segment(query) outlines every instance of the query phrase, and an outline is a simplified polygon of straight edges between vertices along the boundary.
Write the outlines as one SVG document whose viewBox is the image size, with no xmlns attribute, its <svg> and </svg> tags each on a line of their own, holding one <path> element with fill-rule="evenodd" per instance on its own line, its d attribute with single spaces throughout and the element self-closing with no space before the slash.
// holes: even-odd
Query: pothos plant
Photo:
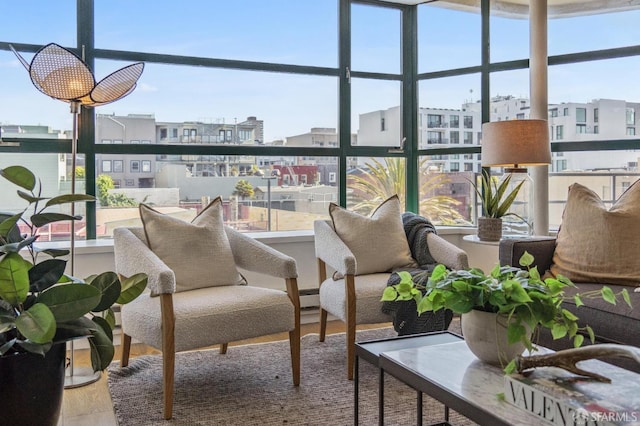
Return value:
<svg viewBox="0 0 640 426">
<path fill-rule="evenodd" d="M 522 268 L 510 266 L 496 266 L 487 276 L 481 269 L 473 268 L 466 270 L 449 270 L 443 265 L 437 265 L 431 274 L 420 274 L 413 276 L 408 272 L 404 271 L 397 272 L 401 279 L 399 283 L 385 288 L 381 301 L 416 300 L 418 314 L 429 311 L 448 309 L 461 315 L 475 309 L 499 314 L 507 317 L 508 328 L 507 332 L 509 345 L 521 341 L 529 352 L 535 350 L 531 332 L 527 331 L 526 323 L 531 331 L 539 327 L 549 328 L 554 339 L 567 337 L 573 340 L 574 347 L 582 346 L 585 333 L 593 343 L 595 339 L 591 326 L 579 326 L 577 316 L 562 306 L 566 287 L 576 287 L 568 278 L 561 276 L 543 279 L 534 263 L 534 257 L 526 251 L 518 262 Z M 607 302 L 615 305 L 620 298 L 631 307 L 630 298 L 626 288 L 615 294 L 610 287 L 603 286 L 601 290 L 589 291 L 571 296 L 578 307 L 584 304 L 582 299 L 600 297 Z M 511 361 L 505 368 L 506 373 L 515 370 L 515 360 Z"/>
<path fill-rule="evenodd" d="M 44 355 L 54 344 L 88 336 L 91 352 L 91 360 L 94 371 L 104 370 L 114 357 L 113 332 L 115 325 L 114 303 L 125 304 L 139 296 L 147 285 L 147 274 L 137 274 L 121 281 L 115 272 L 105 272 L 80 280 L 65 274 L 67 261 L 59 257 L 69 255 L 69 250 L 41 249 L 36 246 L 39 228 L 54 222 L 82 219 L 80 217 L 52 211 L 61 205 L 77 202 L 94 201 L 94 197 L 83 194 L 68 194 L 48 198 L 42 196 L 42 184 L 29 169 L 21 166 L 11 166 L 0 170 L 0 176 L 19 187 L 16 194 L 28 203 L 25 209 L 16 214 L 0 214 L 0 356 L 7 356 L 17 353 L 29 352 Z"/>
</svg>

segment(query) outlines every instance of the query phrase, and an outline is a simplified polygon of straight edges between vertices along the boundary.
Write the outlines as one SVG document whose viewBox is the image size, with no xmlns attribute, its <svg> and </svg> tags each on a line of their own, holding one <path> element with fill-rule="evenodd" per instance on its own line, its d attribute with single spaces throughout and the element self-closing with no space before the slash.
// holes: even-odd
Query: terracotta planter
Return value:
<svg viewBox="0 0 640 426">
<path fill-rule="evenodd" d="M 479 217 L 478 220 L 477 232 L 478 238 L 482 241 L 499 241 L 502 236 L 502 218 Z"/>
<path fill-rule="evenodd" d="M 57 426 L 61 411 L 65 377 L 66 343 L 60 343 L 52 346 L 44 357 L 30 353 L 14 354 L 0 357 L 0 375 L 2 383 L 0 387 L 0 412 L 3 418 L 15 426 L 28 425 Z"/>
<path fill-rule="evenodd" d="M 490 364 L 503 367 L 507 365 L 510 360 L 523 353 L 525 346 L 521 343 L 509 344 L 507 337 L 507 317 L 503 315 L 499 315 L 495 313 L 480 311 L 474 309 L 468 313 L 462 314 L 461 319 L 462 334 L 468 347 L 475 356 L 482 361 Z"/>
</svg>

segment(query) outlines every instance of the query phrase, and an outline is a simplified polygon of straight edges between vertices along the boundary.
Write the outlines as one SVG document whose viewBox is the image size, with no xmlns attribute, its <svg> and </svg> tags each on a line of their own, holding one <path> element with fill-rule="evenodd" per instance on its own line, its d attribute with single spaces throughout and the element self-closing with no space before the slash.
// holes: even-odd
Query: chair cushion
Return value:
<svg viewBox="0 0 640 426">
<path fill-rule="evenodd" d="M 633 286 L 640 286 L 640 258 L 629 242 L 640 241 L 640 185 L 636 180 L 620 197 L 611 208 L 607 208 L 596 193 L 582 185 L 575 183 L 570 186 L 566 205 L 564 210 L 550 272 L 555 276 L 559 274 L 569 278 L 575 282 L 584 282 Z"/>
<path fill-rule="evenodd" d="M 355 277 L 356 306 L 356 324 L 366 324 L 388 322 L 392 319 L 390 315 L 386 314 L 381 311 L 382 302 L 380 300 L 390 275 L 389 273 L 377 273 L 375 274 L 362 275 Z M 336 280 L 329 278 L 322 283 L 319 290 L 320 302 L 320 306 L 331 314 L 346 322 L 346 300 L 344 279 Z"/>
<path fill-rule="evenodd" d="M 217 197 L 199 214 L 190 223 L 174 217 L 163 214 L 144 204 L 140 204 L 139 208 L 148 246 L 167 266 L 173 270 L 176 278 L 176 292 L 191 290 L 206 287 L 245 284 L 244 279 L 238 272 L 227 236 L 224 229 L 221 198 Z"/>
<path fill-rule="evenodd" d="M 295 316 L 294 307 L 288 295 L 284 291 L 250 286 L 219 286 L 172 294 L 175 318 L 175 339 L 176 351 L 188 350 L 276 333 L 293 330 L 295 326 Z M 122 328 L 124 333 L 141 342 L 158 349 L 162 349 L 161 310 L 159 297 L 151 297 L 147 291 L 135 300 L 121 307 Z"/>
<path fill-rule="evenodd" d="M 340 238 L 352 252 L 356 260 L 356 275 L 386 272 L 398 267 L 415 266 L 415 262 L 412 257 L 402 222 L 400 200 L 395 194 L 377 207 L 370 217 L 349 211 L 334 203 L 330 203 L 329 210 L 335 231 Z"/>
</svg>

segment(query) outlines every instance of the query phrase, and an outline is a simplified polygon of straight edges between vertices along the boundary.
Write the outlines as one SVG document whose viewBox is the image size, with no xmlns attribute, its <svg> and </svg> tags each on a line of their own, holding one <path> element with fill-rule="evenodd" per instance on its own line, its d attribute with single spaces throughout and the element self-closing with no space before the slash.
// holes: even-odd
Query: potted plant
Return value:
<svg viewBox="0 0 640 426">
<path fill-rule="evenodd" d="M 512 176 L 511 174 L 507 174 L 499 184 L 496 178 L 492 178 L 486 170 L 483 170 L 480 179 L 480 185 L 472 183 L 475 190 L 481 202 L 482 208 L 482 214 L 478 219 L 478 238 L 483 241 L 499 241 L 502 235 L 502 218 L 508 216 L 513 216 L 525 221 L 520 216 L 509 211 L 525 181 L 521 181 L 509 192 L 507 192 Z"/>
<path fill-rule="evenodd" d="M 585 333 L 594 342 L 594 332 L 589 326 L 579 327 L 577 316 L 562 307 L 565 296 L 564 289 L 575 284 L 565 277 L 543 279 L 535 266 L 531 267 L 534 261 L 533 256 L 526 252 L 518 262 L 525 269 L 509 266 L 497 266 L 487 275 L 478 268 L 451 271 L 438 264 L 431 274 L 417 275 L 413 277 L 406 271 L 397 272 L 401 279 L 400 283 L 385 288 L 382 301 L 407 300 L 416 300 L 418 313 L 448 309 L 461 315 L 462 327 L 465 340 L 474 354 L 484 361 L 505 366 L 508 372 L 515 368 L 515 356 L 522 353 L 525 348 L 530 352 L 536 350 L 532 340 L 533 333 L 539 326 L 550 329 L 554 339 L 572 338 L 574 347 L 582 346 Z M 609 287 L 604 286 L 600 291 L 591 291 L 573 296 L 577 306 L 582 305 L 582 298 L 600 297 L 609 303 L 616 304 L 620 297 L 631 307 L 630 297 L 626 289 L 615 294 Z M 475 341 L 474 331 L 483 334 Z"/>
<path fill-rule="evenodd" d="M 93 197 L 82 194 L 71 194 L 47 198 L 42 196 L 42 186 L 31 171 L 21 166 L 12 166 L 0 170 L 0 176 L 20 187 L 16 194 L 29 204 L 24 210 L 16 214 L 0 214 L 0 375 L 2 382 L 0 389 L 0 411 L 11 424 L 57 424 L 63 393 L 67 341 L 84 337 L 89 340 L 93 370 L 100 371 L 107 367 L 114 357 L 113 334 L 115 316 L 112 307 L 115 303 L 124 304 L 134 299 L 145 289 L 147 282 L 146 274 L 137 274 L 121 281 L 114 272 L 106 272 L 89 277 L 84 281 L 65 275 L 66 260 L 59 258 L 68 254 L 69 250 L 39 249 L 36 245 L 38 228 L 54 222 L 81 218 L 51 211 L 58 206 L 74 202 L 91 201 Z M 19 224 L 28 230 L 24 234 L 20 231 Z"/>
</svg>

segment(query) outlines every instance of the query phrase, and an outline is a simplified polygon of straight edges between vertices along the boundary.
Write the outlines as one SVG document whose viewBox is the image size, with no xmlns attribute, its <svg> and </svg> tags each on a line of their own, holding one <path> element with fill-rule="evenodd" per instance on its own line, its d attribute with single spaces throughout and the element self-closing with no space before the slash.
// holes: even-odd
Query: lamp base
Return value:
<svg viewBox="0 0 640 426">
<path fill-rule="evenodd" d="M 92 368 L 88 367 L 75 367 L 71 365 L 68 368 L 67 374 L 65 377 L 64 389 L 71 389 L 84 386 L 95 382 L 100 379 L 101 375 L 101 371 L 94 372 Z"/>
</svg>

